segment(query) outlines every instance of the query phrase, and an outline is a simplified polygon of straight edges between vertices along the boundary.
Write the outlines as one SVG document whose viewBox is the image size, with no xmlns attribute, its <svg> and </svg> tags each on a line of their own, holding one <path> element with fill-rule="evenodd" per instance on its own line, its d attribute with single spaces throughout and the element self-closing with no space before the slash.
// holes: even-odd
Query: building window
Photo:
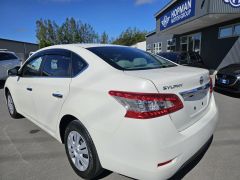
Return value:
<svg viewBox="0 0 240 180">
<path fill-rule="evenodd" d="M 158 53 L 162 52 L 162 42 L 157 42 L 159 43 L 154 43 L 153 46 L 153 52 L 154 54 L 158 54 Z"/>
<path fill-rule="evenodd" d="M 226 26 L 228 27 L 223 27 L 219 28 L 219 38 L 226 38 L 230 37 L 239 36 L 240 34 L 240 24 L 234 24 L 236 25 Z"/>
<path fill-rule="evenodd" d="M 219 34 L 219 38 L 222 38 L 231 37 L 233 32 L 233 27 L 228 27 L 224 28 L 220 28 Z"/>
<path fill-rule="evenodd" d="M 239 36 L 240 34 L 240 24 L 236 25 L 235 24 L 234 31 L 234 35 Z"/>
<path fill-rule="evenodd" d="M 184 36 L 180 38 L 180 43 L 181 51 L 187 51 L 188 49 L 188 36 Z"/>
<path fill-rule="evenodd" d="M 148 52 L 152 52 L 151 49 L 151 44 L 147 44 L 146 52 L 147 51 Z"/>
<path fill-rule="evenodd" d="M 176 51 L 176 39 L 174 38 L 167 41 L 167 52 L 172 52 Z"/>
</svg>

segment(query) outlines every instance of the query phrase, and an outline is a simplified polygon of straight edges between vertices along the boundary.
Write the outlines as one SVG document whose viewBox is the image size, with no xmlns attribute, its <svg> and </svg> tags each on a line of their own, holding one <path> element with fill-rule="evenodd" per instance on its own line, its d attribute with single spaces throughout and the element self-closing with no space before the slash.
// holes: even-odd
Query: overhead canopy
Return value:
<svg viewBox="0 0 240 180">
<path fill-rule="evenodd" d="M 238 13 L 234 14 L 209 14 L 193 20 L 182 24 L 171 27 L 165 30 L 161 31 L 161 33 L 168 34 L 181 34 L 192 31 L 200 29 L 224 22 L 230 20 L 240 17 L 240 14 L 236 14 Z"/>
</svg>

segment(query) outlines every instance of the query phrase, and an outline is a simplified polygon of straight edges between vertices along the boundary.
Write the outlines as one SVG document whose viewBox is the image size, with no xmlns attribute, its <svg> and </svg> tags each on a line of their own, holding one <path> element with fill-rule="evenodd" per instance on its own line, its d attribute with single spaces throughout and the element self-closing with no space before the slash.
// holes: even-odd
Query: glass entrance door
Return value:
<svg viewBox="0 0 240 180">
<path fill-rule="evenodd" d="M 187 35 L 189 36 L 184 36 L 180 38 L 181 50 L 182 51 L 187 51 L 198 52 L 200 55 L 201 49 L 201 33 L 195 33 L 197 34 Z"/>
</svg>

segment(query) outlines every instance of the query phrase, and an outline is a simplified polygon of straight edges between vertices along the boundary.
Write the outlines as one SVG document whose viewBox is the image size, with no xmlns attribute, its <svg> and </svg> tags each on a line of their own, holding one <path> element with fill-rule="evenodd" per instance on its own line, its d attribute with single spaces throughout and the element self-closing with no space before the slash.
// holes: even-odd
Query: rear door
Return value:
<svg viewBox="0 0 240 180">
<path fill-rule="evenodd" d="M 45 56 L 44 63 L 42 69 L 42 77 L 35 83 L 35 87 L 37 92 L 34 96 L 34 105 L 36 109 L 37 115 L 37 121 L 47 129 L 51 132 L 54 133 L 56 129 L 56 123 L 63 104 L 69 93 L 69 88 L 71 81 L 71 53 L 66 50 L 58 50 L 49 52 Z"/>
</svg>

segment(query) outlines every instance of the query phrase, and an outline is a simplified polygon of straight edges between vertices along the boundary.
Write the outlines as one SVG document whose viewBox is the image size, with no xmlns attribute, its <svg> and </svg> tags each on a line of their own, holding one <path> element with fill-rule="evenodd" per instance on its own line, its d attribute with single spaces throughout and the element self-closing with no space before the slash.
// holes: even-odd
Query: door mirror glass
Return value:
<svg viewBox="0 0 240 180">
<path fill-rule="evenodd" d="M 8 76 L 17 76 L 18 75 L 18 71 L 20 68 L 20 66 L 18 66 L 13 68 L 9 70 L 8 71 Z"/>
</svg>

